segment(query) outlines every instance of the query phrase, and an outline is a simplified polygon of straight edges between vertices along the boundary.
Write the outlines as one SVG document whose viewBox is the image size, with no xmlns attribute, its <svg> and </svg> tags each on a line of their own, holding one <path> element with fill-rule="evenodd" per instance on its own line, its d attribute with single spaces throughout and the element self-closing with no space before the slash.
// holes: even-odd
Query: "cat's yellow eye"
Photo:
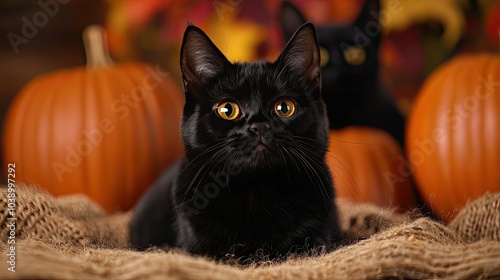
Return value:
<svg viewBox="0 0 500 280">
<path fill-rule="evenodd" d="M 347 62 L 351 65 L 356 66 L 360 65 L 364 63 L 366 58 L 366 54 L 364 49 L 360 47 L 356 46 L 348 46 L 343 52 L 344 57 Z"/>
<path fill-rule="evenodd" d="M 323 67 L 328 64 L 328 63 L 330 59 L 330 55 L 327 49 L 323 47 L 320 47 L 320 67 Z"/>
<path fill-rule="evenodd" d="M 232 102 L 223 102 L 217 106 L 217 114 L 222 118 L 226 120 L 234 120 L 240 115 L 240 111 L 239 107 L 236 103 Z"/>
<path fill-rule="evenodd" d="M 282 118 L 287 118 L 293 115 L 295 112 L 296 107 L 293 101 L 289 99 L 284 98 L 279 100 L 275 103 L 274 109 L 277 115 Z"/>
</svg>

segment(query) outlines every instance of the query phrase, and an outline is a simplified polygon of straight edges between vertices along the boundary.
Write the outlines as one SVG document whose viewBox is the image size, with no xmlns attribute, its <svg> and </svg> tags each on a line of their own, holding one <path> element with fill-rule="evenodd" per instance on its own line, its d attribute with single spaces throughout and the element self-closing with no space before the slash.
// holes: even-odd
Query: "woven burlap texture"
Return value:
<svg viewBox="0 0 500 280">
<path fill-rule="evenodd" d="M 146 253 L 128 250 L 127 224 L 132 212 L 106 215 L 101 208 L 84 196 L 74 196 L 55 198 L 36 188 L 19 186 L 17 190 L 16 273 L 8 272 L 6 262 L 0 265 L 0 279 L 46 278 L 69 279 L 275 279 L 382 279 L 392 278 L 421 279 L 500 279 L 500 193 L 489 194 L 467 205 L 448 226 L 425 218 L 414 219 L 372 206 L 344 201 L 338 202 L 343 230 L 352 243 L 328 254 L 309 258 L 294 259 L 278 264 L 269 263 L 254 267 L 242 268 L 219 264 L 213 261 L 187 255 L 181 252 L 164 252 L 157 249 Z M 0 203 L 6 206 L 6 188 L 0 190 Z M 6 224 L 7 212 L 3 206 L 0 210 L 0 221 Z M 8 249 L 3 237 L 0 248 L 4 257 Z M 9 230 L 1 226 L 0 235 L 6 237 Z"/>
</svg>

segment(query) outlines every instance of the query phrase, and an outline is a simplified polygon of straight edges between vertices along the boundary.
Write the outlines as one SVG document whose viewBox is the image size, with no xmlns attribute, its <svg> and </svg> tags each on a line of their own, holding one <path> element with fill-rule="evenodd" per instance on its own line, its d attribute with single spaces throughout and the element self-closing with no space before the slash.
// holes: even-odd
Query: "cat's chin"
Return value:
<svg viewBox="0 0 500 280">
<path fill-rule="evenodd" d="M 251 150 L 251 151 L 241 155 L 238 159 L 237 162 L 233 162 L 234 165 L 238 165 L 240 169 L 250 171 L 263 170 L 267 170 L 271 165 L 273 168 L 280 167 L 285 164 L 280 158 L 278 152 L 271 149 L 267 146 L 263 144 L 256 144 Z"/>
<path fill-rule="evenodd" d="M 263 144 L 259 144 L 255 147 L 254 152 L 254 153 L 261 154 L 263 154 L 268 148 Z"/>
</svg>

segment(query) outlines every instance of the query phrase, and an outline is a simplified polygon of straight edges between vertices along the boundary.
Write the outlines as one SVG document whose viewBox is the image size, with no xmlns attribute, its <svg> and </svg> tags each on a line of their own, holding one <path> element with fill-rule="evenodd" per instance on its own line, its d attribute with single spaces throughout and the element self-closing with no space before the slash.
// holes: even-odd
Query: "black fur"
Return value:
<svg viewBox="0 0 500 280">
<path fill-rule="evenodd" d="M 329 55 L 328 63 L 322 66 L 323 86 L 322 95 L 327 107 L 330 128 L 337 129 L 352 125 L 360 125 L 380 128 L 391 134 L 403 147 L 404 139 L 405 119 L 392 98 L 384 89 L 379 78 L 379 48 L 381 36 L 381 26 L 379 22 L 380 6 L 380 0 L 367 0 L 356 20 L 351 24 L 343 25 L 333 24 L 318 26 L 318 34 L 319 44 L 326 50 Z M 280 20 L 284 35 L 287 41 L 298 26 L 302 25 L 306 20 L 294 5 L 288 2 L 284 2 L 281 9 Z M 344 57 L 344 50 L 349 46 L 360 46 L 367 56 L 363 64 L 357 65 L 350 65 Z"/>
<path fill-rule="evenodd" d="M 333 183 L 325 160 L 328 138 L 328 122 L 323 101 L 320 96 L 321 79 L 317 39 L 314 26 L 309 23 L 301 27 L 275 62 L 230 63 L 201 30 L 191 25 L 185 31 L 181 55 L 181 64 L 186 100 L 182 122 L 182 135 L 185 146 L 185 157 L 158 180 L 139 202 L 130 225 L 131 242 L 137 249 L 145 249 L 153 245 L 179 247 L 191 253 L 205 255 L 219 259 L 228 256 L 239 258 L 251 257 L 256 252 L 263 252 L 273 259 L 286 257 L 287 253 L 300 253 L 317 246 L 330 247 L 341 236 L 334 199 Z M 241 114 L 237 119 L 230 121 L 220 118 L 214 110 L 219 103 L 232 100 L 240 106 Z M 294 100 L 297 110 L 290 118 L 280 118 L 273 109 L 276 102 L 285 97 Z"/>
</svg>

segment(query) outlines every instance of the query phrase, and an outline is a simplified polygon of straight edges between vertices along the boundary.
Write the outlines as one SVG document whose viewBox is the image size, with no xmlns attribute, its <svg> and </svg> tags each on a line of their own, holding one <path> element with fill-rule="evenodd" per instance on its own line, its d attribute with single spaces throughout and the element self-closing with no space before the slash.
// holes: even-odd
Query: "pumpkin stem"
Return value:
<svg viewBox="0 0 500 280">
<path fill-rule="evenodd" d="M 110 57 L 109 52 L 107 48 L 107 44 L 106 37 L 104 31 L 102 27 L 98 25 L 92 25 L 85 28 L 83 32 L 83 38 L 88 68 L 108 67 L 114 63 Z"/>
</svg>

